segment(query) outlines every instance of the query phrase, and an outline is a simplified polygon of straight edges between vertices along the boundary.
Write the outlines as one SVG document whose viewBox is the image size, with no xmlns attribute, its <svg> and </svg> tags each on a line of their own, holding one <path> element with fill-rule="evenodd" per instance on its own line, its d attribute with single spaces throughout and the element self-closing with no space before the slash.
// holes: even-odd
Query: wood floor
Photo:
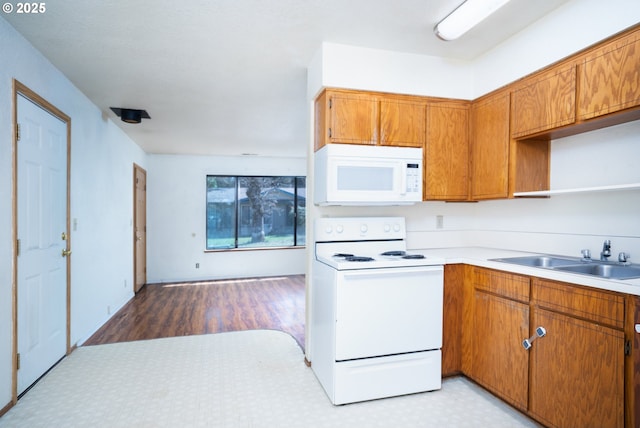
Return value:
<svg viewBox="0 0 640 428">
<path fill-rule="evenodd" d="M 148 284 L 87 341 L 83 345 L 92 345 L 158 338 L 257 329 L 272 329 L 284 331 L 292 336 L 304 350 L 305 296 L 305 275 L 291 276 L 213 281 L 192 283 Z"/>
</svg>

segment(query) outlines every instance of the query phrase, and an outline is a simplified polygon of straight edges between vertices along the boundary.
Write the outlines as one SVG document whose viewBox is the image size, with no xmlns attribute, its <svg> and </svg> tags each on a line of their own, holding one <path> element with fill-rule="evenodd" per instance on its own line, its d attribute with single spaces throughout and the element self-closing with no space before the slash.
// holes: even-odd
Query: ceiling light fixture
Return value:
<svg viewBox="0 0 640 428">
<path fill-rule="evenodd" d="M 503 6 L 510 0 L 466 0 L 436 25 L 434 29 L 435 34 L 442 40 L 449 41 L 457 39 L 489 16 Z"/>
<path fill-rule="evenodd" d="M 127 123 L 134 124 L 140 123 L 142 118 L 149 119 L 151 118 L 148 113 L 144 110 L 136 109 L 120 108 L 110 107 L 110 108 L 115 114 L 121 118 L 121 120 Z"/>
</svg>

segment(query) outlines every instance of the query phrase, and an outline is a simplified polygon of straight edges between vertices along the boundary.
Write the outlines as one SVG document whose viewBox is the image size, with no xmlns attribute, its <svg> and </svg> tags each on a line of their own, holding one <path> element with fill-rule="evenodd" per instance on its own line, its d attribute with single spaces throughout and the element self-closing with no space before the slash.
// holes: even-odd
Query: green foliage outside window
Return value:
<svg viewBox="0 0 640 428">
<path fill-rule="evenodd" d="M 208 175 L 207 180 L 207 195 L 206 248 L 210 250 L 223 249 L 246 248 L 305 246 L 306 177 L 270 176 L 218 176 Z"/>
</svg>

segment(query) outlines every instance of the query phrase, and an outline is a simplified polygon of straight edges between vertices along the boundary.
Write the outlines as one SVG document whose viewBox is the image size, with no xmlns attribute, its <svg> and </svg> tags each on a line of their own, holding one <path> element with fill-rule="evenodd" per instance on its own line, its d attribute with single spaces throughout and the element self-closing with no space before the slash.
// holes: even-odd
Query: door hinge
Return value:
<svg viewBox="0 0 640 428">
<path fill-rule="evenodd" d="M 16 125 L 16 141 L 20 141 L 20 125 L 18 122 Z"/>
<path fill-rule="evenodd" d="M 17 353 L 16 358 L 16 370 L 20 370 L 20 353 Z"/>
<path fill-rule="evenodd" d="M 631 355 L 632 348 L 631 344 L 631 340 L 626 340 L 628 341 L 625 341 L 624 351 L 624 355 L 627 356 Z"/>
<path fill-rule="evenodd" d="M 328 128 L 328 137 L 331 138 L 332 136 L 332 129 L 330 128 Z"/>
<path fill-rule="evenodd" d="M 328 104 L 329 109 L 333 108 L 332 107 L 332 99 L 329 99 Z"/>
<path fill-rule="evenodd" d="M 21 240 L 19 239 L 17 239 L 16 246 L 16 256 L 20 256 L 21 244 Z"/>
</svg>

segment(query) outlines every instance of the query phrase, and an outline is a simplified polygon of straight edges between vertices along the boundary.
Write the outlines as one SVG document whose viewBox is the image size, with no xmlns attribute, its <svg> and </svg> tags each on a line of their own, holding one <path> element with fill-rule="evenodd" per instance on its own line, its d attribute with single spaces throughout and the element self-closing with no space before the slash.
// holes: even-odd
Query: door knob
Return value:
<svg viewBox="0 0 640 428">
<path fill-rule="evenodd" d="M 65 249 L 63 249 L 61 253 L 62 257 L 66 257 L 72 254 L 71 250 Z"/>
</svg>

